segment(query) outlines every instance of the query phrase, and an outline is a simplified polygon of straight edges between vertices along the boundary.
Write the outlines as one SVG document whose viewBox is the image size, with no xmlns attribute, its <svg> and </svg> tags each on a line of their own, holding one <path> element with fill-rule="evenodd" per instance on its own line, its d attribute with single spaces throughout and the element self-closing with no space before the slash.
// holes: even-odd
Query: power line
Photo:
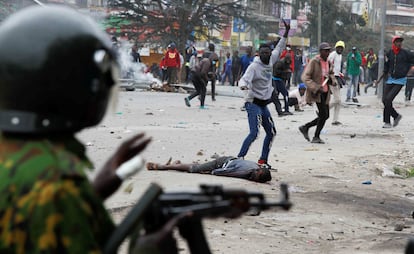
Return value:
<svg viewBox="0 0 414 254">
<path fill-rule="evenodd" d="M 41 2 L 37 0 L 33 0 L 35 3 L 41 6 L 43 6 L 45 5 Z"/>
</svg>

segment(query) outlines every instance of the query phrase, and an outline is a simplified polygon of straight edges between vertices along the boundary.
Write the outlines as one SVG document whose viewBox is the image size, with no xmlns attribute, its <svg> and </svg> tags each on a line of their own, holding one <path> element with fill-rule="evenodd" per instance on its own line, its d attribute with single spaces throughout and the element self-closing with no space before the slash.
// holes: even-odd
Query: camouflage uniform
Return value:
<svg viewBox="0 0 414 254">
<path fill-rule="evenodd" d="M 0 253 L 100 253 L 106 241 L 114 229 L 114 225 L 101 200 L 94 192 L 83 169 L 91 165 L 85 154 L 85 147 L 72 137 L 57 140 L 43 139 L 29 141 L 2 137 L 0 143 Z"/>
</svg>

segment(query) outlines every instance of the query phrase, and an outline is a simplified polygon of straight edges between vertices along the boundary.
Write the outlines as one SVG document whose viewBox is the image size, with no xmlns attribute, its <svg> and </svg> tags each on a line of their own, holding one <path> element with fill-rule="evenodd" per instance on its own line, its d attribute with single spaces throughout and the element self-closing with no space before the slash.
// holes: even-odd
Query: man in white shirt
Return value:
<svg viewBox="0 0 414 254">
<path fill-rule="evenodd" d="M 288 100 L 288 104 L 289 106 L 293 106 L 295 107 L 295 111 L 301 112 L 303 111 L 302 107 L 306 106 L 306 98 L 305 94 L 306 90 L 306 86 L 304 83 L 300 83 L 298 87 L 297 88 L 290 91 L 289 90 Z"/>
<path fill-rule="evenodd" d="M 328 57 L 328 61 L 333 65 L 334 74 L 337 80 L 338 80 L 338 84 L 337 86 L 333 86 L 331 87 L 332 95 L 332 99 L 329 105 L 329 108 L 334 108 L 333 120 L 332 125 L 341 125 L 342 123 L 338 121 L 339 113 L 341 105 L 340 87 L 341 88 L 342 87 L 340 78 L 341 79 L 343 78 L 342 69 L 342 53 L 345 47 L 345 43 L 342 41 L 337 41 L 335 45 L 335 50 L 330 53 Z"/>
</svg>

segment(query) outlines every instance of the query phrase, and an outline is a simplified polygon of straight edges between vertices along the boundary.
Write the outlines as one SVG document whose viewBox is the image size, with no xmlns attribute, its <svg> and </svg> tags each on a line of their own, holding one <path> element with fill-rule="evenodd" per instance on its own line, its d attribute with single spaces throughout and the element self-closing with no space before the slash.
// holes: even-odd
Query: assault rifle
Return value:
<svg viewBox="0 0 414 254">
<path fill-rule="evenodd" d="M 280 185 L 281 199 L 277 202 L 271 201 L 267 201 L 263 193 L 257 192 L 251 192 L 241 189 L 225 189 L 221 186 L 213 185 L 200 185 L 200 192 L 177 192 L 163 193 L 162 188 L 156 184 L 152 183 L 143 196 L 116 229 L 107 243 L 104 250 L 104 254 L 111 254 L 116 253 L 118 248 L 127 237 L 131 235 L 130 250 L 134 247 L 135 242 L 140 236 L 153 233 L 157 231 L 174 216 L 190 212 L 192 215 L 180 222 L 177 226 L 181 235 L 187 242 L 189 249 L 192 254 L 211 254 L 209 246 L 203 231 L 203 227 L 201 222 L 202 218 L 215 218 L 220 217 L 235 218 L 240 216 L 244 213 L 250 211 L 255 215 L 261 214 L 260 212 L 274 207 L 289 210 L 292 205 L 289 200 L 288 185 L 283 183 Z M 172 236 L 164 242 L 168 245 L 168 253 L 178 253 L 175 240 Z"/>
</svg>

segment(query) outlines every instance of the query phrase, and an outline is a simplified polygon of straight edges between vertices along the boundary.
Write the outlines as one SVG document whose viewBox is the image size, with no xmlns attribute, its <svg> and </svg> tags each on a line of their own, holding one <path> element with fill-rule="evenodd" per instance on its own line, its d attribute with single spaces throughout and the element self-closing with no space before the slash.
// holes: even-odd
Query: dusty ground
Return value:
<svg viewBox="0 0 414 254">
<path fill-rule="evenodd" d="M 303 112 L 283 118 L 278 118 L 273 105 L 269 105 L 277 126 L 278 133 L 273 144 L 269 163 L 278 170 L 272 173 L 273 179 L 269 184 L 260 184 L 239 179 L 187 173 L 143 171 L 125 182 L 121 189 L 106 202 L 108 209 L 133 205 L 151 182 L 157 182 L 167 190 L 195 190 L 200 183 L 222 184 L 226 187 L 262 191 L 271 199 L 279 199 L 279 184 L 284 181 L 290 185 L 293 207 L 289 212 L 267 211 L 258 216 L 246 216 L 233 220 L 222 218 L 204 221 L 205 229 L 213 253 L 392 253 L 402 253 L 407 240 L 414 233 L 414 220 L 411 214 L 414 210 L 414 178 L 401 178 L 389 176 L 395 169 L 402 171 L 414 168 L 413 151 L 413 106 L 404 106 L 402 92 L 396 100 L 398 110 L 404 116 L 399 126 L 392 129 L 382 129 L 382 107 L 374 95 L 370 94 L 359 97 L 364 107 L 351 106 L 342 108 L 340 119 L 342 126 L 332 126 L 330 118 L 320 136 L 327 144 L 315 145 L 307 142 L 299 132 L 297 127 L 315 117 L 314 109 L 310 106 Z M 184 94 L 135 91 L 131 92 L 120 92 L 117 111 L 109 113 L 102 124 L 78 135 L 88 146 L 88 153 L 98 169 L 111 152 L 126 138 L 137 132 L 144 132 L 153 137 L 153 141 L 143 155 L 147 161 L 166 162 L 169 157 L 185 162 L 210 160 L 211 155 L 236 155 L 248 131 L 246 113 L 239 110 L 244 100 L 236 97 L 218 96 L 216 102 L 211 102 L 210 96 L 206 100 L 209 110 L 199 110 L 196 99 L 192 100 L 193 108 L 184 107 Z M 246 159 L 257 160 L 264 136 L 262 132 L 260 138 L 252 145 Z M 112 214 L 118 222 L 127 210 L 119 209 Z M 133 187 L 131 194 L 123 191 L 128 185 Z M 187 253 L 185 245 L 181 240 L 182 253 Z M 361 184 L 366 181 L 371 181 L 371 185 Z"/>
</svg>

